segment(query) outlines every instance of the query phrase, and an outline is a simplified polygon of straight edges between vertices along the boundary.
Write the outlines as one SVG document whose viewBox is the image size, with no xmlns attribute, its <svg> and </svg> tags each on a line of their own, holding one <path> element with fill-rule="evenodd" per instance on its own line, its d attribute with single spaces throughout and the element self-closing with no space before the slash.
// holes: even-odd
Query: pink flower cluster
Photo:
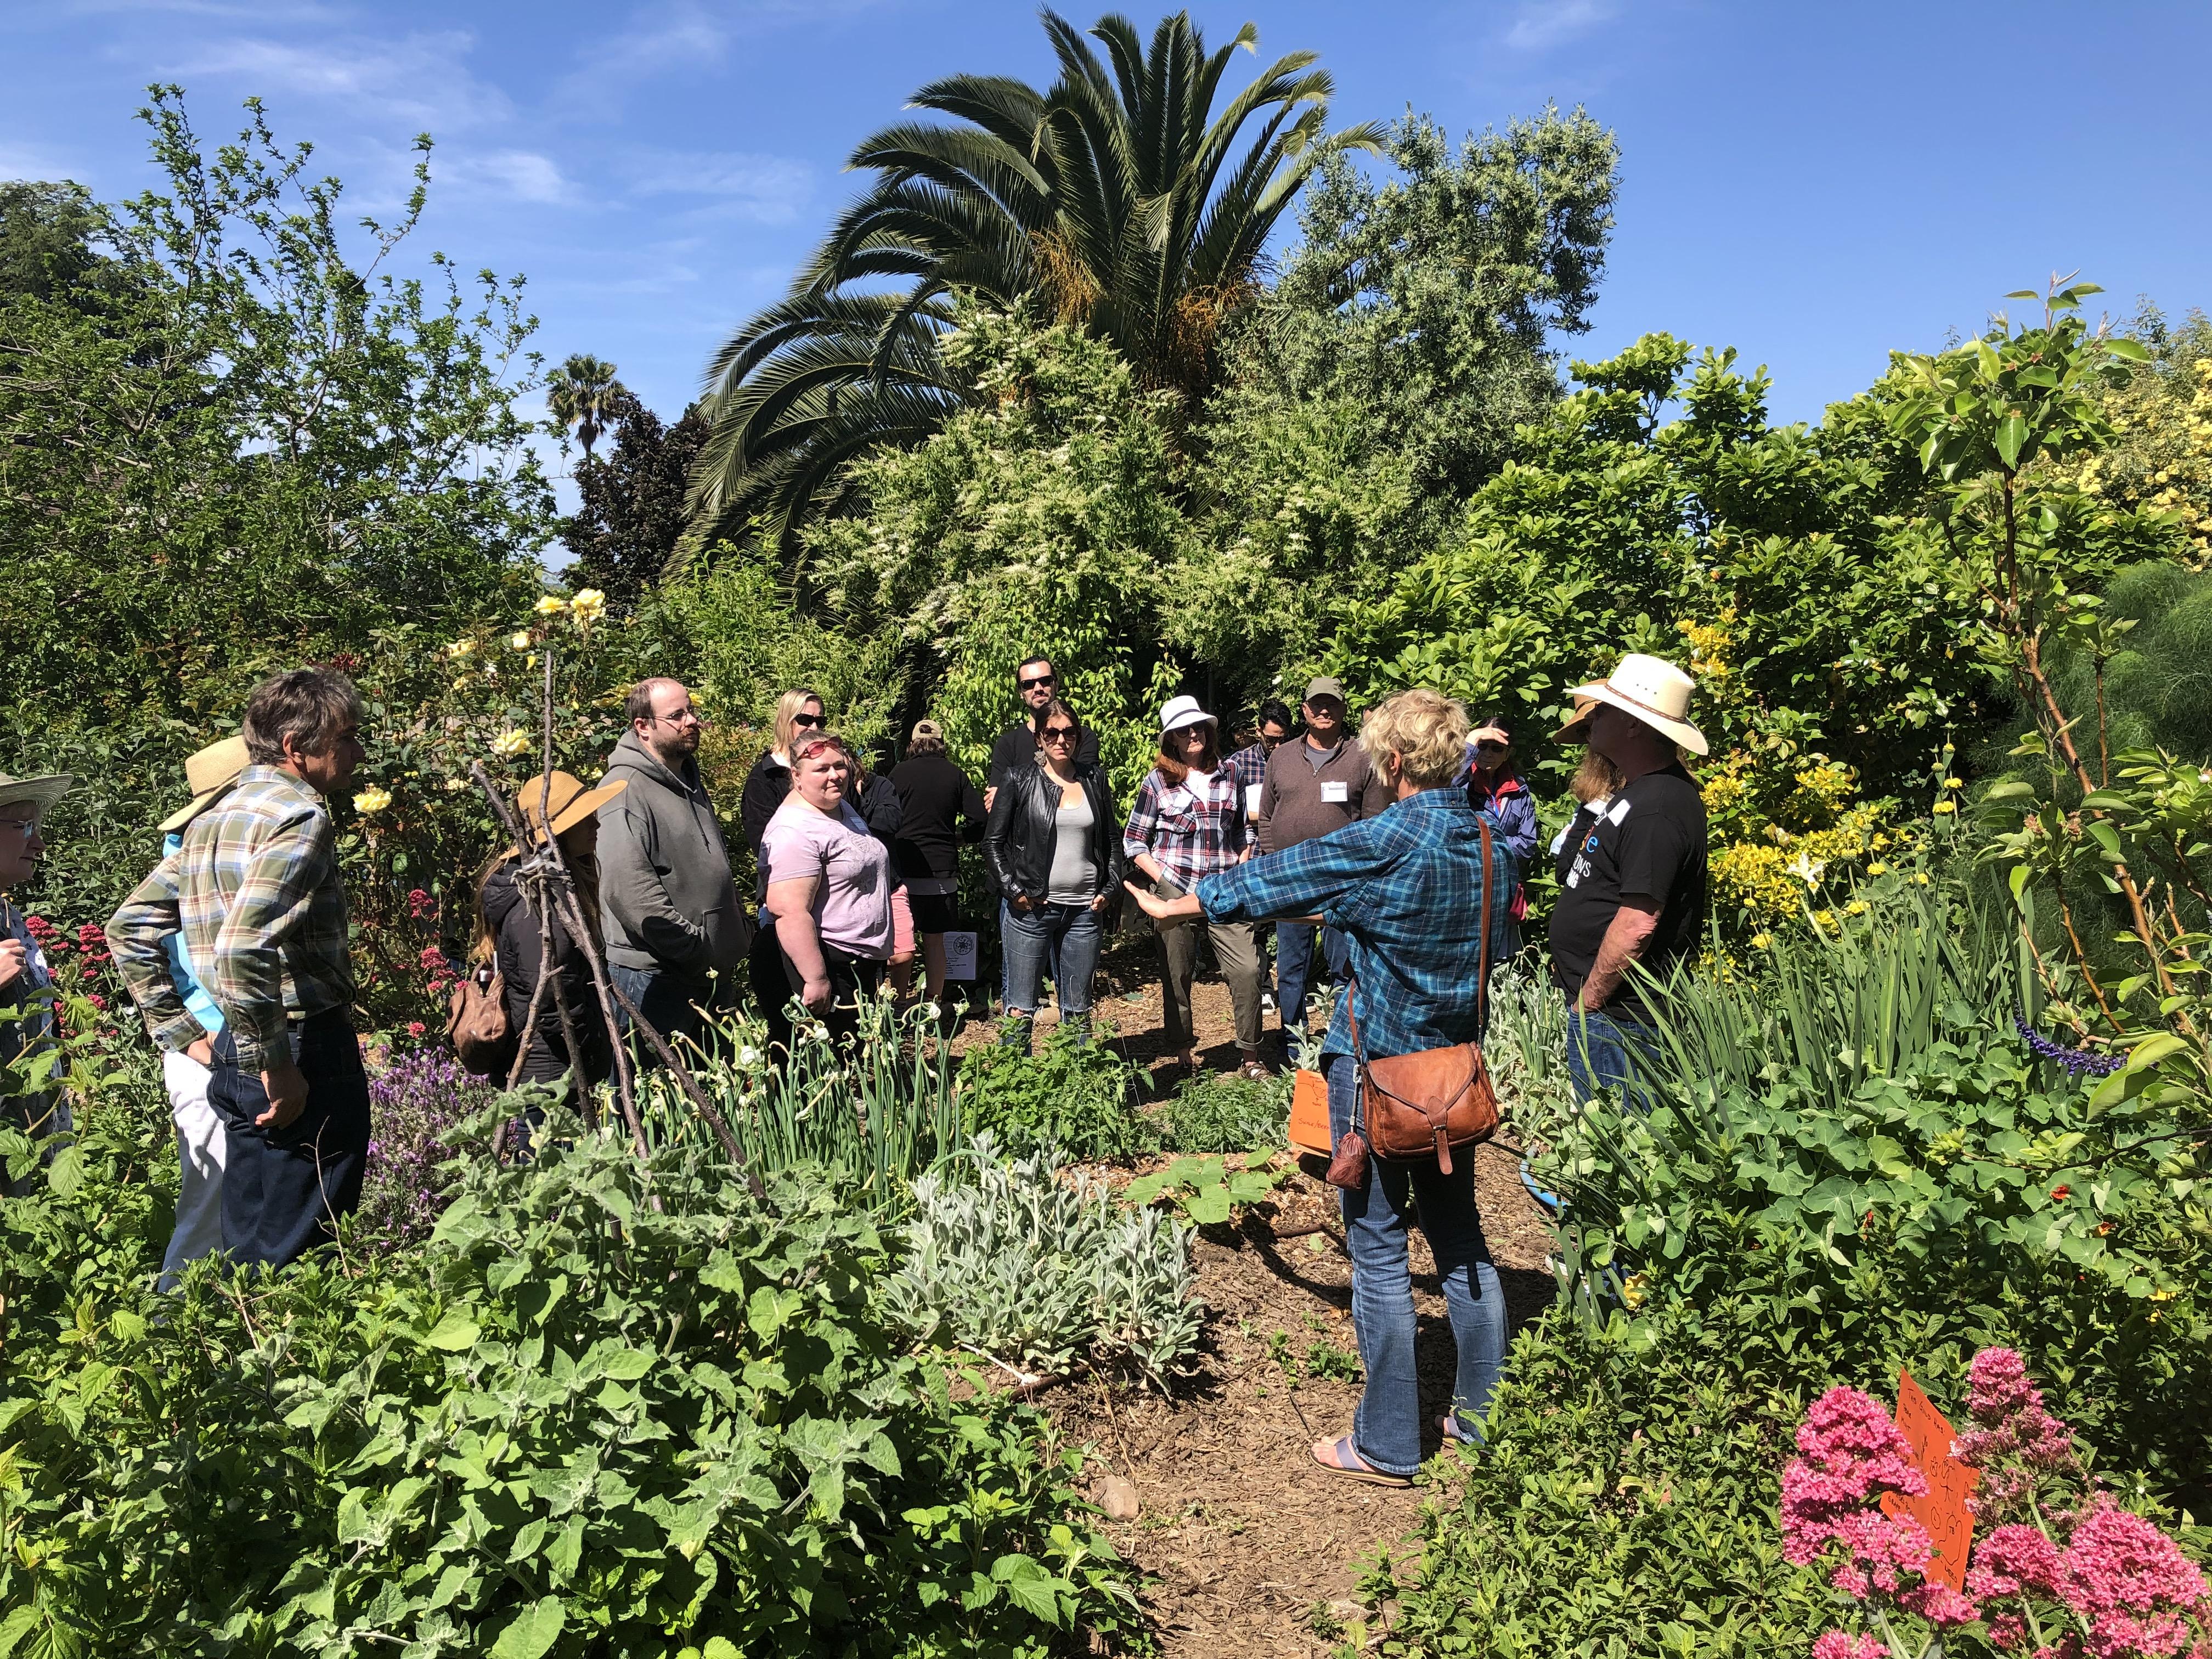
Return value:
<svg viewBox="0 0 2212 1659">
<path fill-rule="evenodd" d="M 1796 1435 L 1800 1455 L 1784 1472 L 1782 1522 L 1786 1559 L 1811 1565 L 1839 1545 L 1844 1558 L 1831 1571 L 1830 1583 L 1859 1601 L 1883 1601 L 1942 1626 L 1984 1620 L 1992 1643 L 2004 1652 L 2033 1648 L 2035 1659 L 2212 1659 L 2212 1588 L 2166 1533 L 2098 1493 L 2074 1510 L 2045 1513 L 2037 1501 L 2041 1474 L 2080 1471 L 2067 1425 L 2051 1414 L 2017 1352 L 1985 1349 L 1971 1366 L 1968 1410 L 1978 1428 L 1959 1438 L 1954 1454 L 1983 1474 L 1977 1513 L 2021 1501 L 2034 1524 L 2014 1521 L 1994 1526 L 1975 1547 L 1962 1593 L 1922 1579 L 1932 1550 L 1917 1522 L 1881 1512 L 1883 1495 L 1922 1496 L 1927 1487 L 1901 1432 L 1879 1404 L 1856 1389 L 1834 1389 L 1817 1401 Z M 1832 1630 L 1814 1643 L 1812 1659 L 1881 1659 L 1886 1645 L 1873 1637 Z"/>
<path fill-rule="evenodd" d="M 421 920 L 434 916 L 436 910 L 436 902 L 424 889 L 417 888 L 410 890 L 406 896 L 411 918 Z"/>
</svg>

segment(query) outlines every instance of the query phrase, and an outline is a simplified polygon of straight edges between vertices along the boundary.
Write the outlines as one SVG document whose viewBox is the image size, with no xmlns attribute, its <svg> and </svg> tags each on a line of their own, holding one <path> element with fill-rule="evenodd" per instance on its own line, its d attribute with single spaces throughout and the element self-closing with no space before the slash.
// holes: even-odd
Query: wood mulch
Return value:
<svg viewBox="0 0 2212 1659">
<path fill-rule="evenodd" d="M 1357 1616 L 1352 1595 L 1359 1562 L 1380 1547 L 1395 1547 L 1417 1527 L 1423 1493 L 1348 1482 L 1311 1464 L 1310 1443 L 1348 1432 L 1358 1396 L 1356 1346 L 1350 1320 L 1350 1267 L 1334 1192 L 1303 1171 L 1231 1225 L 1203 1229 L 1193 1249 L 1200 1294 L 1212 1312 L 1197 1373 L 1170 1393 L 1084 1375 L 1045 1387 L 1035 1397 L 1069 1440 L 1089 1447 L 1095 1493 L 1114 1475 L 1133 1486 L 1138 1513 L 1105 1524 L 1116 1546 L 1147 1575 L 1146 1596 L 1164 1654 L 1176 1659 L 1228 1655 L 1322 1659 L 1336 1649 L 1315 1626 Z M 1553 1300 L 1548 1226 L 1518 1178 L 1518 1153 L 1498 1143 L 1476 1149 L 1477 1201 L 1516 1330 Z M 1122 950 L 1109 959 L 1094 997 L 1095 1015 L 1118 1047 L 1141 1067 L 1173 1072 L 1160 1027 L 1160 995 L 1149 951 Z M 1415 1231 L 1411 1247 L 1425 1425 L 1443 1412 L 1453 1383 L 1453 1342 L 1427 1243 Z M 1202 977 L 1193 993 L 1201 1063 L 1225 1071 L 1237 1064 L 1227 988 Z M 954 1047 L 993 1040 L 994 1024 L 972 1022 Z M 1432 1425 L 1424 1451 L 1437 1451 Z"/>
</svg>

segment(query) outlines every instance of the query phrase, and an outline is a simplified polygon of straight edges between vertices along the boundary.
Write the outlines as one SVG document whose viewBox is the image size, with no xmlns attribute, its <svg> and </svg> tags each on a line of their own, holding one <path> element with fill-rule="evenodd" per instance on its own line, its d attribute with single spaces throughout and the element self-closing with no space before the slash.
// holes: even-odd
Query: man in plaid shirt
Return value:
<svg viewBox="0 0 2212 1659">
<path fill-rule="evenodd" d="M 356 989 L 348 949 L 348 914 L 325 796 L 344 787 L 362 758 L 359 696 L 343 676 L 313 668 L 281 675 L 255 689 L 242 726 L 250 761 L 232 792 L 192 822 L 181 844 L 127 900 L 107 926 L 117 964 L 157 1042 L 166 1049 L 188 1047 L 205 1035 L 169 973 L 161 938 L 179 929 L 207 993 L 224 1017 L 213 1048 L 208 1100 L 225 1122 L 222 1240 L 234 1261 L 282 1266 L 325 1238 L 358 1200 L 369 1133 L 367 1081 L 349 1015 Z"/>
</svg>

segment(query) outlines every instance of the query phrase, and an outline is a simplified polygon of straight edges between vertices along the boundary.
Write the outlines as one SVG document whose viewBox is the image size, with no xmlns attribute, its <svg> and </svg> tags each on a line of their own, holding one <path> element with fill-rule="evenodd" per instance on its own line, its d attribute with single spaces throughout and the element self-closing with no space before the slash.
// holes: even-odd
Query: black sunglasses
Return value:
<svg viewBox="0 0 2212 1659">
<path fill-rule="evenodd" d="M 1056 684 L 1056 675 L 1046 675 L 1039 677 L 1018 680 L 1018 689 L 1024 691 L 1042 687 L 1051 687 Z"/>
<path fill-rule="evenodd" d="M 1058 740 L 1074 741 L 1077 735 L 1077 729 L 1072 726 L 1046 726 L 1042 734 L 1043 741 L 1049 742 Z"/>
<path fill-rule="evenodd" d="M 796 729 L 823 729 L 826 724 L 826 719 L 823 715 L 799 713 L 793 715 L 792 723 Z"/>
</svg>

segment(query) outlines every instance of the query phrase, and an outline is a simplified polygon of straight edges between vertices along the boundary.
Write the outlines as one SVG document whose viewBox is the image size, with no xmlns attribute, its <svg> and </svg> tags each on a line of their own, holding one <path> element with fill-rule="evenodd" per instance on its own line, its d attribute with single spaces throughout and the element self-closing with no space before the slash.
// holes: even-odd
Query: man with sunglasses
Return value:
<svg viewBox="0 0 2212 1659">
<path fill-rule="evenodd" d="M 1028 713 L 1025 718 L 1006 729 L 994 745 L 987 770 L 984 801 L 987 813 L 1007 776 L 1018 768 L 1039 764 L 1037 723 L 1042 712 L 1060 695 L 1058 677 L 1049 659 L 1040 656 L 1024 659 L 1017 669 L 1017 688 Z M 1087 727 L 1083 730 L 1075 762 L 1079 766 L 1095 765 L 1099 758 L 1097 735 Z"/>
<path fill-rule="evenodd" d="M 696 761 L 704 725 L 685 686 L 672 678 L 648 678 L 632 688 L 624 708 L 631 726 L 611 754 L 602 782 L 627 786 L 599 809 L 600 887 L 608 966 L 616 983 L 663 1036 L 702 1039 L 705 1009 L 726 1005 L 735 994 L 735 968 L 745 958 L 753 935 L 752 920 L 736 893 L 726 849 Z"/>
</svg>

